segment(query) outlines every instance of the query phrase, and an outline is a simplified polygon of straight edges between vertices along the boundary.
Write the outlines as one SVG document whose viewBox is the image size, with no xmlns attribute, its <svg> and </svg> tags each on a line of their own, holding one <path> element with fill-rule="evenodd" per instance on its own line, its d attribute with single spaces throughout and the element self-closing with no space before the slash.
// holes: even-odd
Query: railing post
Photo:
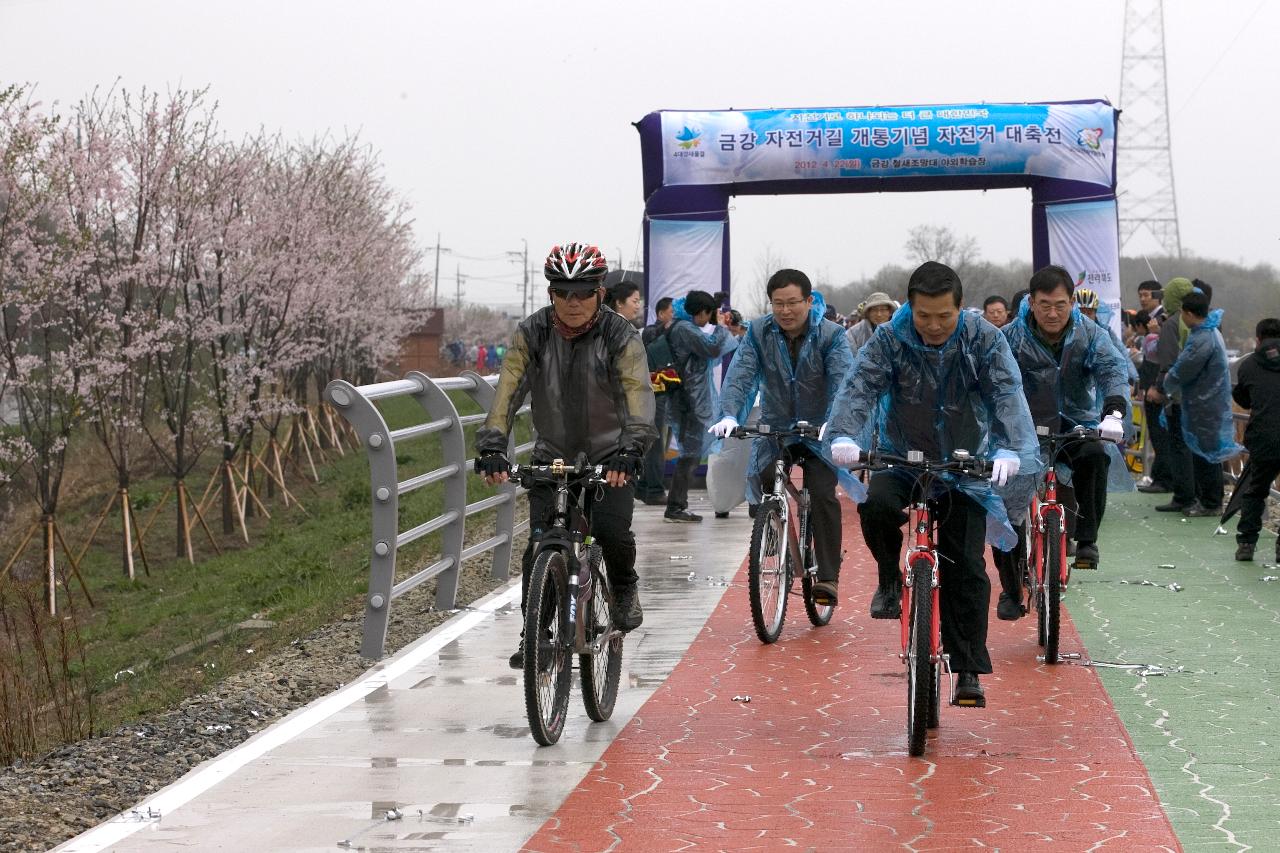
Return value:
<svg viewBox="0 0 1280 853">
<path fill-rule="evenodd" d="M 516 504 L 515 496 L 516 484 L 510 481 L 500 486 L 499 491 L 511 494 L 512 498 L 495 509 L 495 535 L 506 535 L 506 540 L 494 548 L 491 572 L 492 577 L 499 580 L 504 580 L 510 575 L 510 566 L 513 553 L 513 545 Z M 484 377 L 472 371 L 464 371 L 461 375 L 474 383 L 474 388 L 467 392 L 484 411 L 489 412 L 496 394 L 495 388 L 489 385 Z M 511 460 L 515 460 L 515 432 L 513 428 L 509 437 L 507 457 Z"/>
<path fill-rule="evenodd" d="M 457 518 L 442 529 L 441 554 L 454 556 L 453 566 L 437 576 L 435 604 L 436 610 L 449 610 L 455 607 L 459 572 L 462 565 L 459 556 L 463 549 L 467 499 L 467 456 L 464 431 L 460 422 L 457 409 L 448 395 L 428 376 L 418 371 L 410 371 L 404 378 L 419 382 L 422 390 L 412 395 L 430 419 L 451 419 L 451 426 L 440 435 L 443 463 L 458 462 L 458 471 L 444 480 L 443 511 L 457 510 Z"/>
<path fill-rule="evenodd" d="M 343 380 L 333 380 L 325 389 L 325 397 L 355 428 L 368 457 L 371 476 L 372 535 L 369 589 L 367 594 L 361 655 L 371 660 L 381 657 L 386 637 L 396 564 L 398 528 L 398 485 L 395 452 L 385 420 L 375 406 L 350 383 Z M 422 384 L 434 387 L 429 380 Z"/>
</svg>

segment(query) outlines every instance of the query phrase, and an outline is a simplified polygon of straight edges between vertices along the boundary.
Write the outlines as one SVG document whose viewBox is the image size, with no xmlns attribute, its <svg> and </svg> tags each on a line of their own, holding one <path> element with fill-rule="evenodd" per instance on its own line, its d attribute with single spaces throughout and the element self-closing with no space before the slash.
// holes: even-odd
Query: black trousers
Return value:
<svg viewBox="0 0 1280 853">
<path fill-rule="evenodd" d="M 1167 416 L 1171 450 L 1170 458 L 1173 471 L 1173 502 L 1186 506 L 1197 500 L 1204 507 L 1214 509 L 1222 507 L 1224 494 L 1224 477 L 1221 464 L 1209 461 L 1192 452 L 1185 442 L 1182 430 L 1182 410 L 1180 405 L 1171 405 Z"/>
<path fill-rule="evenodd" d="M 1147 401 L 1143 404 L 1144 417 L 1147 427 L 1147 434 L 1153 450 L 1152 469 L 1147 473 L 1153 483 L 1171 489 L 1173 484 L 1173 475 L 1171 463 L 1170 435 L 1167 429 L 1160 424 L 1161 404 Z"/>
<path fill-rule="evenodd" d="M 667 445 L 664 432 L 667 393 L 655 395 L 655 427 L 659 436 L 650 446 L 645 455 L 642 474 L 635 490 L 637 497 L 643 500 L 655 500 L 663 498 L 665 493 L 664 474 L 666 449 Z"/>
<path fill-rule="evenodd" d="M 634 506 L 633 486 L 629 484 L 621 487 L 600 486 L 588 488 L 586 498 L 589 503 L 591 516 L 590 533 L 601 546 L 610 583 L 614 589 L 634 584 L 639 580 L 634 568 L 636 553 L 635 537 L 631 529 Z M 528 492 L 530 511 L 530 532 L 529 543 L 523 555 L 522 604 L 527 598 L 529 576 L 532 568 L 534 549 L 554 510 L 555 500 L 555 487 L 540 483 Z"/>
<path fill-rule="evenodd" d="M 991 588 L 984 561 L 986 512 L 981 505 L 959 491 L 947 490 L 932 503 L 939 560 L 941 637 L 944 650 L 949 654 L 952 670 L 958 672 L 991 673 L 993 668 L 986 644 Z M 900 561 L 903 539 L 902 527 L 908 520 L 906 508 L 912 501 L 915 483 L 913 478 L 889 471 L 875 473 L 870 479 L 867 501 L 859 507 L 862 534 L 877 563 L 880 585 L 898 586 L 901 576 Z"/>
<path fill-rule="evenodd" d="M 1074 512 L 1068 511 L 1068 521 L 1074 515 L 1074 525 L 1069 535 L 1078 542 L 1093 543 L 1097 541 L 1098 529 L 1106 509 L 1108 472 L 1110 460 L 1101 442 L 1092 441 L 1073 443 L 1060 452 L 1058 459 L 1072 470 L 1072 490 L 1074 501 Z M 1059 486 L 1060 498 L 1064 489 Z"/>
<path fill-rule="evenodd" d="M 1016 601 L 1020 599 L 1022 574 L 1026 563 L 1027 531 L 1028 520 L 1024 520 L 1022 524 L 1013 526 L 1018 540 L 1014 549 L 1009 552 L 1002 551 L 992 544 L 991 549 L 993 560 L 996 565 L 1001 586 L 1001 590 Z"/>
<path fill-rule="evenodd" d="M 1262 527 L 1262 518 L 1271 485 L 1280 474 L 1280 457 L 1261 457 L 1251 456 L 1249 461 L 1250 471 L 1248 480 L 1238 485 L 1241 492 L 1240 515 L 1237 530 L 1237 542 L 1241 544 L 1256 544 Z M 1276 550 L 1280 553 L 1280 544 Z"/>
<path fill-rule="evenodd" d="M 840 568 L 842 536 L 841 511 L 836 492 L 837 481 L 835 471 L 803 445 L 796 445 L 788 450 L 791 460 L 803 468 L 803 481 L 810 494 L 810 521 L 814 535 L 814 546 L 818 569 L 818 581 L 838 581 Z M 763 489 L 766 493 L 774 488 L 774 467 L 771 463 L 760 475 Z"/>
</svg>

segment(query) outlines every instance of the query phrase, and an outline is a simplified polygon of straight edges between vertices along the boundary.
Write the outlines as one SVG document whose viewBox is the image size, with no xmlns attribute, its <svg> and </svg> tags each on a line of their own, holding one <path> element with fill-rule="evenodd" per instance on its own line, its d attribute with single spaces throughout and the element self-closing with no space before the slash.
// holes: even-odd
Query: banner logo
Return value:
<svg viewBox="0 0 1280 853">
<path fill-rule="evenodd" d="M 1086 147 L 1094 151 L 1100 150 L 1103 133 L 1103 128 L 1084 128 L 1079 131 L 1077 138 L 1077 144 L 1081 147 Z"/>
<path fill-rule="evenodd" d="M 681 149 L 691 149 L 700 145 L 702 132 L 701 129 L 693 129 L 685 125 L 675 137 Z"/>
</svg>

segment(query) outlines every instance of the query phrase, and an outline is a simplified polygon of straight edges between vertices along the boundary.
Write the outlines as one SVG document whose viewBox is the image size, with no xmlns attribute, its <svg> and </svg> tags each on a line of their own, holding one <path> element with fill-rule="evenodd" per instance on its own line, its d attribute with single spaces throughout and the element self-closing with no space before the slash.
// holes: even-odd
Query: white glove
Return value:
<svg viewBox="0 0 1280 853">
<path fill-rule="evenodd" d="M 731 431 L 739 426 L 737 420 L 732 417 L 725 417 L 710 427 L 708 432 L 720 438 L 724 438 L 728 436 Z"/>
<path fill-rule="evenodd" d="M 1015 455 L 997 457 L 992 464 L 991 482 L 997 486 L 1004 486 L 1010 478 L 1017 474 L 1020 467 L 1020 461 Z"/>
<path fill-rule="evenodd" d="M 861 456 L 861 450 L 856 442 L 848 438 L 839 438 L 834 440 L 831 447 L 832 460 L 838 467 L 848 467 L 857 463 Z"/>
<path fill-rule="evenodd" d="M 1105 440 L 1118 442 L 1123 438 L 1124 432 L 1123 421 L 1113 415 L 1107 415 L 1101 422 L 1099 429 L 1100 436 Z"/>
</svg>

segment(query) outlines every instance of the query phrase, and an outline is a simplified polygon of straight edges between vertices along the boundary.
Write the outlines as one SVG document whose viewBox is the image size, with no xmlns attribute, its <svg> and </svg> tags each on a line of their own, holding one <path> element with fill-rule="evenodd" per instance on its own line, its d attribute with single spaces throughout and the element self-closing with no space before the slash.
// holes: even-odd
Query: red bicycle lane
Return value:
<svg viewBox="0 0 1280 853">
<path fill-rule="evenodd" d="M 782 638 L 772 646 L 761 645 L 751 627 L 744 566 L 676 669 L 617 737 L 593 769 L 524 848 L 531 851 L 820 850 L 949 850 L 979 848 L 1010 850 L 1181 850 L 1146 772 L 1093 669 L 1068 665 L 1046 667 L 1037 661 L 1034 616 L 1010 624 L 991 618 L 989 638 L 995 673 L 982 679 L 989 702 L 984 710 L 943 706 L 939 728 L 931 732 L 923 758 L 906 755 L 904 669 L 897 656 L 900 646 L 898 622 L 874 622 L 867 614 L 876 571 L 859 533 L 855 510 L 845 503 L 841 605 L 829 627 L 811 628 L 798 596 L 792 596 Z M 1084 649 L 1065 611 L 1061 635 L 1064 652 Z"/>
</svg>

